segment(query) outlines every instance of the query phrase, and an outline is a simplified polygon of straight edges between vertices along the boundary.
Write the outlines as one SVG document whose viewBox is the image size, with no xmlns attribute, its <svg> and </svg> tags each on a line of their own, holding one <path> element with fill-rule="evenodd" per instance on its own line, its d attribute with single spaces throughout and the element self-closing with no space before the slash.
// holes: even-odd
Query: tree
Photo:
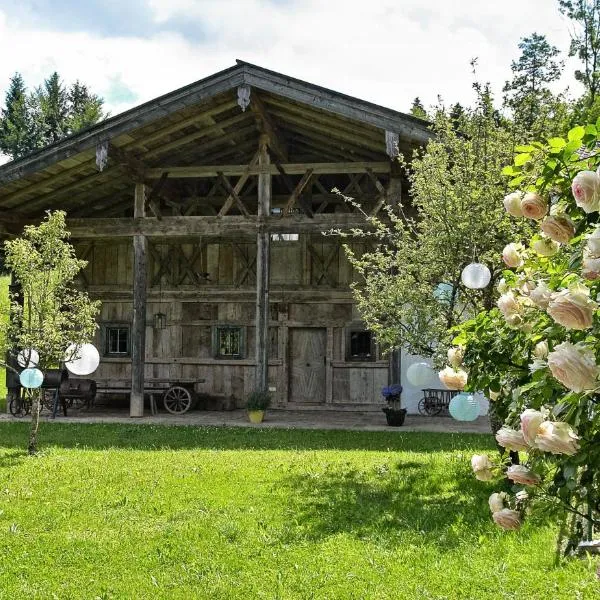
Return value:
<svg viewBox="0 0 600 600">
<path fill-rule="evenodd" d="M 502 201 L 508 187 L 497 174 L 511 157 L 514 144 L 510 131 L 499 126 L 488 87 L 478 87 L 478 105 L 464 113 L 463 131 L 457 132 L 449 116 L 441 109 L 434 120 L 433 137 L 424 150 L 417 153 L 410 166 L 404 163 L 411 185 L 412 207 L 405 212 L 388 207 L 385 219 L 366 217 L 374 231 L 369 234 L 377 244 L 374 250 L 361 255 L 346 244 L 345 249 L 350 261 L 364 280 L 352 287 L 362 317 L 384 348 L 404 347 L 414 354 L 431 356 L 447 339 L 449 329 L 471 314 L 493 305 L 493 287 L 477 292 L 467 290 L 461 282 L 461 272 L 466 265 L 475 260 L 485 263 L 491 271 L 493 282 L 502 274 L 497 255 L 514 234 L 514 227 L 502 209 Z"/>
<path fill-rule="evenodd" d="M 536 142 L 518 149 L 513 165 L 503 170 L 511 179 L 511 185 L 523 192 L 541 209 L 535 214 L 540 230 L 532 237 L 530 248 L 521 251 L 509 270 L 504 271 L 497 307 L 461 325 L 453 342 L 464 347 L 464 368 L 468 370 L 468 390 L 486 390 L 506 420 L 495 438 L 507 450 L 526 452 L 526 463 L 516 468 L 479 458 L 473 462 L 476 467 L 487 462 L 485 481 L 501 474 L 512 481 L 515 495 L 490 498 L 494 520 L 502 527 L 517 529 L 528 512 L 543 511 L 546 515 L 550 506 L 563 521 L 561 531 L 567 533 L 566 553 L 573 552 L 582 538 L 591 539 L 593 530 L 600 528 L 600 401 L 600 325 L 598 320 L 600 284 L 600 177 L 596 171 L 600 163 L 600 156 L 596 151 L 600 142 L 599 123 L 572 128 L 566 139 L 555 137 L 542 144 Z"/>
<path fill-rule="evenodd" d="M 549 44 L 544 35 L 534 33 L 530 36 L 522 38 L 518 46 L 521 51 L 521 55 L 518 60 L 512 62 L 511 67 L 513 78 L 505 83 L 503 90 L 506 94 L 506 104 L 511 109 L 516 126 L 527 132 L 527 137 L 537 139 L 548 133 L 550 126 L 549 122 L 556 111 L 556 104 L 558 100 L 547 85 L 558 80 L 561 74 L 562 63 L 554 60 L 559 54 L 559 50 Z"/>
<path fill-rule="evenodd" d="M 5 107 L 0 113 L 0 151 L 12 157 L 19 157 L 26 154 L 36 147 L 33 135 L 33 127 L 30 102 L 23 78 L 19 73 L 15 73 L 11 79 L 5 99 Z"/>
<path fill-rule="evenodd" d="M 428 119 L 427 113 L 419 97 L 416 97 L 413 101 L 410 111 L 410 114 L 414 116 L 423 119 Z"/>
<path fill-rule="evenodd" d="M 38 148 L 44 147 L 97 122 L 107 117 L 103 109 L 103 99 L 89 91 L 87 86 L 78 81 L 72 84 L 70 88 L 65 87 L 56 71 L 32 94 L 28 93 L 22 78 L 18 73 L 13 76 L 5 101 L 6 106 L 0 114 L 0 150 L 12 158 L 19 158 Z"/>
<path fill-rule="evenodd" d="M 574 28 L 571 34 L 571 42 L 568 56 L 576 56 L 583 64 L 583 69 L 575 70 L 575 79 L 583 84 L 585 89 L 585 103 L 589 109 L 594 105 L 600 89 L 600 0 L 559 0 L 559 10 L 573 22 Z"/>
<path fill-rule="evenodd" d="M 79 347 L 90 340 L 97 327 L 95 318 L 100 308 L 100 301 L 90 301 L 87 294 L 74 288 L 74 279 L 87 263 L 76 258 L 74 250 L 68 241 L 69 234 L 65 226 L 65 212 L 57 211 L 49 214 L 39 226 L 26 226 L 22 237 L 5 242 L 6 262 L 20 291 L 20 295 L 11 297 L 11 318 L 6 331 L 6 340 L 8 353 L 14 356 L 21 350 L 35 349 L 41 358 L 38 367 L 43 373 L 46 369 L 59 367 L 64 360 L 66 350 L 72 343 Z M 32 416 L 28 447 L 29 454 L 35 454 L 37 450 L 41 389 L 33 393 Z"/>
</svg>

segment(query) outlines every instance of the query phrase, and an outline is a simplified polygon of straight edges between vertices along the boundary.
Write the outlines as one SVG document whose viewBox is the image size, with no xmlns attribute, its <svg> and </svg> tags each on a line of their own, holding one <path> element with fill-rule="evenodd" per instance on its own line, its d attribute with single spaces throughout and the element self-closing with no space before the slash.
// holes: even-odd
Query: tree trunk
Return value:
<svg viewBox="0 0 600 600">
<path fill-rule="evenodd" d="M 41 388 L 37 389 L 33 394 L 31 412 L 31 424 L 29 438 L 28 451 L 30 455 L 35 455 L 37 452 L 37 447 L 40 411 L 41 406 L 40 399 L 42 393 L 43 393 Z"/>
</svg>

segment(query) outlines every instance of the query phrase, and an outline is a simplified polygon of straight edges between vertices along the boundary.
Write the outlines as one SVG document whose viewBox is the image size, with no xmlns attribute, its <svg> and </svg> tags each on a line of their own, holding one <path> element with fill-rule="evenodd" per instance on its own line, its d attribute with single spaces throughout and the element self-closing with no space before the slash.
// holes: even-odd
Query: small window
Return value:
<svg viewBox="0 0 600 600">
<path fill-rule="evenodd" d="M 348 360 L 364 361 L 375 360 L 372 332 L 364 330 L 356 331 L 357 330 L 349 332 L 349 345 Z"/>
<path fill-rule="evenodd" d="M 281 241 L 285 242 L 294 241 L 298 241 L 300 235 L 296 233 L 271 233 L 271 241 Z"/>
<path fill-rule="evenodd" d="M 130 352 L 130 331 L 129 326 L 107 326 L 105 329 L 105 356 L 129 356 Z"/>
<path fill-rule="evenodd" d="M 216 358 L 226 358 L 237 359 L 242 357 L 243 351 L 243 341 L 242 328 L 240 327 L 224 326 L 219 326 L 216 328 L 215 343 L 215 354 Z"/>
</svg>

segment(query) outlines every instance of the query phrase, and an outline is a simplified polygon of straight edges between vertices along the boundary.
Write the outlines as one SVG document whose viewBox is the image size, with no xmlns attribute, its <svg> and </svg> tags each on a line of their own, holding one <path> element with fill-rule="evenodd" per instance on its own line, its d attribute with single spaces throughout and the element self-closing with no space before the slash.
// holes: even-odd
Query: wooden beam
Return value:
<svg viewBox="0 0 600 600">
<path fill-rule="evenodd" d="M 227 218 L 208 216 L 169 217 L 165 216 L 160 220 L 151 217 L 139 218 L 115 218 L 67 219 L 67 226 L 73 239 L 85 239 L 131 237 L 137 235 L 144 235 L 150 237 L 178 237 L 255 235 L 258 222 L 257 217 L 227 216 Z M 316 214 L 312 219 L 300 214 L 291 215 L 287 217 L 271 216 L 265 219 L 265 228 L 272 233 L 317 233 L 334 229 L 369 228 L 363 215 L 350 213 Z"/>
<path fill-rule="evenodd" d="M 162 216 L 159 203 L 157 201 L 161 191 L 168 177 L 168 172 L 165 172 L 161 177 L 155 184 L 150 191 L 147 197 L 146 202 L 149 207 L 153 213 L 159 220 Z"/>
<path fill-rule="evenodd" d="M 251 171 L 258 163 L 259 153 L 256 153 L 250 162 L 250 163 L 244 170 L 235 186 L 232 189 L 225 177 L 225 170 L 218 170 L 216 173 L 222 182 L 224 179 L 229 187 L 230 195 L 226 200 L 218 214 L 218 216 L 225 216 L 231 208 L 234 201 L 240 202 L 238 196 L 246 182 L 251 175 Z"/>
<path fill-rule="evenodd" d="M 145 359 L 146 309 L 146 289 L 148 244 L 146 236 L 142 234 L 135 234 L 133 238 L 134 264 L 133 299 L 133 317 L 131 331 L 131 353 L 132 359 L 131 374 L 132 380 L 130 400 L 130 417 L 143 417 L 144 411 L 144 381 Z M 134 217 L 139 219 L 145 217 L 146 194 L 146 185 L 139 183 L 135 185 L 134 208 Z"/>
<path fill-rule="evenodd" d="M 261 172 L 267 172 L 275 176 L 279 172 L 275 164 L 259 166 L 255 163 L 249 166 L 243 165 L 183 166 L 185 167 L 167 166 L 148 169 L 145 174 L 147 178 L 152 179 L 160 178 L 164 172 L 169 172 L 169 179 L 180 178 L 203 178 L 218 177 L 220 172 L 226 176 L 257 175 Z M 303 175 L 308 169 L 312 169 L 315 175 L 327 174 L 364 173 L 367 168 L 371 169 L 374 173 L 389 173 L 391 168 L 389 162 L 358 161 L 354 162 L 296 163 L 284 163 L 280 165 L 288 175 Z"/>
<path fill-rule="evenodd" d="M 304 189 L 311 179 L 313 173 L 313 169 L 308 169 L 299 182 L 291 194 L 282 213 L 282 217 L 288 216 L 291 210 L 298 200 Z M 301 209 L 310 217 L 313 217 L 312 209 L 301 205 Z"/>
<path fill-rule="evenodd" d="M 288 162 L 288 151 L 287 144 L 279 129 L 269 114 L 256 90 L 254 90 L 251 96 L 250 105 L 251 110 L 257 117 L 261 126 L 261 130 L 267 137 L 269 147 L 280 160 L 284 162 Z"/>
<path fill-rule="evenodd" d="M 258 391 L 268 392 L 268 362 L 269 340 L 269 285 L 270 263 L 270 233 L 265 225 L 266 220 L 270 219 L 271 207 L 271 174 L 265 169 L 258 175 L 258 218 L 256 276 L 256 309 L 255 332 L 255 346 L 256 368 L 255 384 Z M 258 167 L 265 167 L 269 165 L 270 159 L 267 148 L 268 138 L 262 134 L 258 154 Z"/>
</svg>

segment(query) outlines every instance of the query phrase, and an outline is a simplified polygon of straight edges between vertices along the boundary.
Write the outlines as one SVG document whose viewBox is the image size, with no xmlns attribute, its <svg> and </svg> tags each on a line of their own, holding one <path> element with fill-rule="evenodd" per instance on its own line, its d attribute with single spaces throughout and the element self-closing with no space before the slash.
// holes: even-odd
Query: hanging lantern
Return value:
<svg viewBox="0 0 600 600">
<path fill-rule="evenodd" d="M 459 394 L 458 394 L 451 399 L 449 406 L 449 414 L 455 419 L 459 421 L 475 421 L 479 415 L 480 410 L 479 401 L 471 394 L 464 392 Z"/>
<path fill-rule="evenodd" d="M 39 363 L 39 353 L 35 349 L 29 348 L 20 351 L 17 355 L 17 362 L 20 367 L 25 368 L 32 368 L 36 367 Z"/>
<path fill-rule="evenodd" d="M 167 326 L 167 316 L 165 313 L 159 312 L 154 315 L 154 329 L 165 329 Z"/>
<path fill-rule="evenodd" d="M 68 347 L 65 356 L 65 365 L 68 370 L 75 375 L 88 375 L 94 372 L 98 367 L 100 360 L 99 352 L 94 345 L 87 343 L 79 346 L 72 344 Z"/>
<path fill-rule="evenodd" d="M 19 378 L 20 382 L 23 387 L 31 389 L 38 388 L 42 385 L 44 378 L 42 371 L 36 368 L 26 368 L 20 373 Z"/>
<path fill-rule="evenodd" d="M 490 283 L 491 275 L 489 268 L 485 265 L 481 263 L 471 263 L 464 268 L 461 275 L 461 281 L 468 289 L 483 289 Z"/>
<path fill-rule="evenodd" d="M 430 379 L 433 373 L 431 368 L 426 362 L 421 362 L 417 363 L 414 363 L 409 366 L 406 372 L 406 377 L 411 384 L 417 387 L 424 386 Z"/>
<path fill-rule="evenodd" d="M 448 283 L 443 282 L 438 284 L 433 293 L 434 298 L 439 301 L 443 301 L 448 302 L 451 300 L 453 291 L 453 286 Z"/>
</svg>

